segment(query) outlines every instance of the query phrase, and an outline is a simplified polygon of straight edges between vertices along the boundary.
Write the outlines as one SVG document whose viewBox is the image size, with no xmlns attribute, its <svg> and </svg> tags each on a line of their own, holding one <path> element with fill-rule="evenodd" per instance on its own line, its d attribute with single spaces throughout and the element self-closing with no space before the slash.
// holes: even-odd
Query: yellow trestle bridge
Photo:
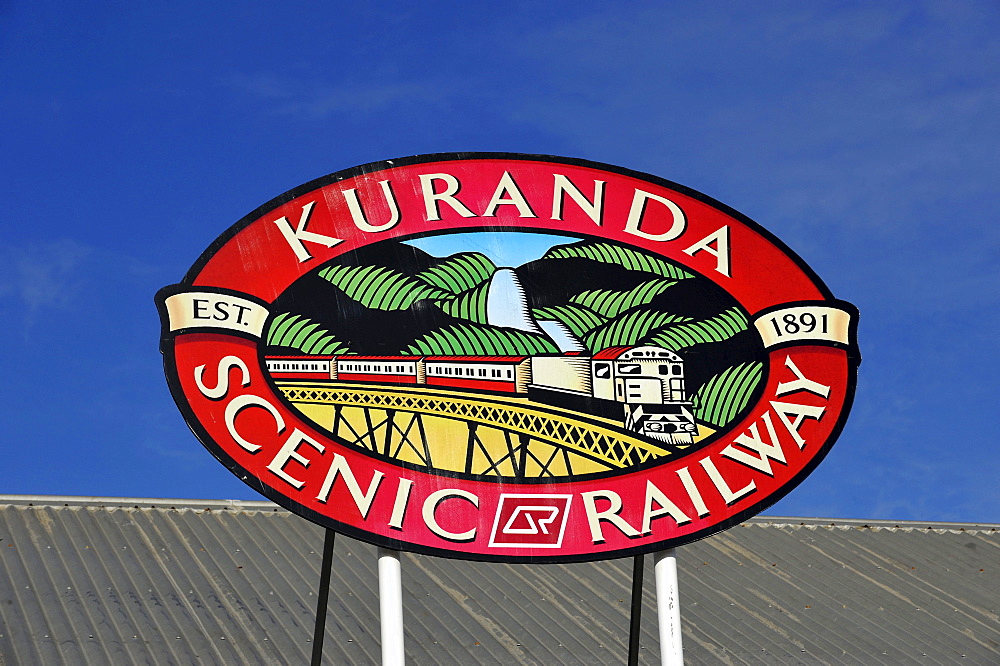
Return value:
<svg viewBox="0 0 1000 666">
<path fill-rule="evenodd" d="M 562 477 L 621 469 L 681 454 L 687 447 L 654 444 L 623 432 L 616 422 L 530 401 L 525 397 L 485 395 L 426 387 L 278 381 L 283 396 L 309 419 L 348 444 L 415 465 L 467 474 L 516 478 Z"/>
</svg>

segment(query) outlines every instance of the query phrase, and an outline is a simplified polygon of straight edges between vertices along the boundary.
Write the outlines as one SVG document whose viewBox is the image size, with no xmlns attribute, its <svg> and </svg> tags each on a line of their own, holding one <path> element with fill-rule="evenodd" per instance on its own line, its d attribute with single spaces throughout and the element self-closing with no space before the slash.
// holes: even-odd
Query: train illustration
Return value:
<svg viewBox="0 0 1000 666">
<path fill-rule="evenodd" d="M 691 445 L 697 430 L 692 405 L 686 392 L 683 358 L 659 346 L 646 345 L 607 348 L 591 356 L 580 353 L 547 354 L 528 356 L 265 356 L 266 367 L 272 378 L 279 381 L 339 382 L 430 386 L 450 389 L 526 395 L 530 400 L 622 421 L 625 428 L 653 440 L 673 445 Z"/>
</svg>

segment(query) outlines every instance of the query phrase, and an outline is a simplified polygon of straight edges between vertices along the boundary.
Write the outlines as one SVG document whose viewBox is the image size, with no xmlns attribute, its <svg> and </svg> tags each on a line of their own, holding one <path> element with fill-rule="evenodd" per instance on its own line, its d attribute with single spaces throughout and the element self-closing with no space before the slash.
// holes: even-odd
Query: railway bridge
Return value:
<svg viewBox="0 0 1000 666">
<path fill-rule="evenodd" d="M 613 421 L 534 402 L 523 397 L 487 395 L 422 387 L 341 383 L 277 382 L 285 398 L 311 420 L 334 435 L 339 440 L 403 462 L 441 470 L 508 478 L 553 478 L 621 469 L 682 454 L 687 447 L 649 442 L 629 434 Z"/>
</svg>

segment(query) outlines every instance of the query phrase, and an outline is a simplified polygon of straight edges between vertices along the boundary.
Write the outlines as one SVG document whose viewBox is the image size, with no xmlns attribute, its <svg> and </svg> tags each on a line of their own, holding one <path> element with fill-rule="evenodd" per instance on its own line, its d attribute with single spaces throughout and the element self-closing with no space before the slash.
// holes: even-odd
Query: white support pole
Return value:
<svg viewBox="0 0 1000 666">
<path fill-rule="evenodd" d="M 379 594 L 381 627 L 382 666 L 403 666 L 405 662 L 401 573 L 399 552 L 378 547 Z"/>
<path fill-rule="evenodd" d="M 676 556 L 674 548 L 654 553 L 654 570 L 657 599 L 657 605 L 661 654 L 661 663 L 665 666 L 683 666 L 683 660 L 681 623 Z"/>
</svg>

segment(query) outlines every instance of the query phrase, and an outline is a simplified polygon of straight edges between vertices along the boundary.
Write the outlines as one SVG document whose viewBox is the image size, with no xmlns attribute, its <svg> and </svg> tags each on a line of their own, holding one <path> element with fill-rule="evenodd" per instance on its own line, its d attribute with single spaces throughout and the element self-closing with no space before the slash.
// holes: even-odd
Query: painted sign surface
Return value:
<svg viewBox="0 0 1000 666">
<path fill-rule="evenodd" d="M 238 477 L 274 501 L 326 527 L 384 546 L 451 557 L 501 561 L 578 561 L 616 557 L 680 545 L 732 526 L 769 506 L 802 480 L 825 455 L 844 425 L 853 396 L 857 365 L 855 308 L 833 296 L 805 264 L 760 226 L 702 194 L 645 174 L 580 160 L 511 154 L 444 154 L 375 163 L 327 176 L 278 197 L 231 227 L 203 254 L 182 282 L 157 294 L 163 327 L 161 345 L 169 386 L 186 420 L 201 442 Z"/>
</svg>

